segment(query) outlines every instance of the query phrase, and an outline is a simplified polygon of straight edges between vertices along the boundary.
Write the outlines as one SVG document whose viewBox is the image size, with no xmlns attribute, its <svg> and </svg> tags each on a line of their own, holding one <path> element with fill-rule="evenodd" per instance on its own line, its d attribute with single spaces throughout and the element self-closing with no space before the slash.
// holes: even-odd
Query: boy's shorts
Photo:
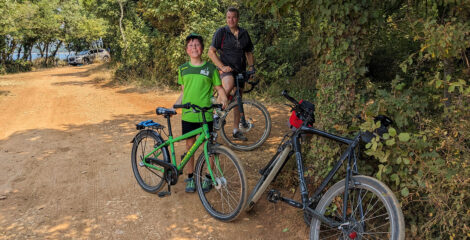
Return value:
<svg viewBox="0 0 470 240">
<path fill-rule="evenodd" d="M 182 120 L 182 133 L 183 135 L 190 132 L 203 126 L 203 123 L 201 122 L 189 122 Z M 209 127 L 209 131 L 212 132 L 213 130 L 213 121 L 209 121 L 211 122 L 207 122 Z"/>
</svg>

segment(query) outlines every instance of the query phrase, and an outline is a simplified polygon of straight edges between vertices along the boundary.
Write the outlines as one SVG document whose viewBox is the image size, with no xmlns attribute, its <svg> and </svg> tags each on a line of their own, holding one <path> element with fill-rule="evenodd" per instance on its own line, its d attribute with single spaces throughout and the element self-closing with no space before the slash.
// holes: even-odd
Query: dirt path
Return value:
<svg viewBox="0 0 470 240">
<path fill-rule="evenodd" d="M 90 65 L 81 67 L 68 67 L 44 70 L 28 73 L 0 76 L 0 239 L 307 239 L 308 230 L 299 211 L 283 204 L 271 204 L 264 197 L 251 214 L 244 213 L 234 222 L 222 223 L 209 216 L 202 207 L 197 194 L 185 194 L 183 180 L 173 187 L 171 196 L 163 198 L 144 192 L 138 185 L 132 173 L 130 162 L 131 139 L 136 134 L 135 123 L 147 119 L 164 122 L 153 113 L 156 106 L 171 107 L 178 93 L 144 92 L 134 87 L 113 87 L 106 82 L 110 75 L 102 65 Z M 267 162 L 285 128 L 286 110 L 270 107 L 274 126 L 271 137 L 265 145 L 259 149 L 248 153 L 236 152 L 242 161 L 247 172 L 250 190 L 258 179 L 257 170 Z M 171 120 L 175 127 L 175 134 L 181 134 L 179 114 Z M 177 147 L 177 157 L 183 150 L 184 146 L 180 143 Z"/>
</svg>

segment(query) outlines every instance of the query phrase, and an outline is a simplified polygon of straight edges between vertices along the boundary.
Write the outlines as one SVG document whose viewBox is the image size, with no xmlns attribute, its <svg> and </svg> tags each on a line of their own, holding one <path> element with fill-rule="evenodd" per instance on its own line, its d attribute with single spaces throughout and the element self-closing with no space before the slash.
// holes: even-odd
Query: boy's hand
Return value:
<svg viewBox="0 0 470 240">
<path fill-rule="evenodd" d="M 222 105 L 222 109 L 225 109 L 227 107 L 228 103 L 228 100 L 225 95 L 221 101 L 220 101 L 223 106 Z"/>
<path fill-rule="evenodd" d="M 228 103 L 228 99 L 225 93 L 225 91 L 222 86 L 216 86 L 214 87 L 218 94 L 218 96 L 217 101 L 223 105 L 223 109 L 225 109 L 227 107 Z"/>
</svg>

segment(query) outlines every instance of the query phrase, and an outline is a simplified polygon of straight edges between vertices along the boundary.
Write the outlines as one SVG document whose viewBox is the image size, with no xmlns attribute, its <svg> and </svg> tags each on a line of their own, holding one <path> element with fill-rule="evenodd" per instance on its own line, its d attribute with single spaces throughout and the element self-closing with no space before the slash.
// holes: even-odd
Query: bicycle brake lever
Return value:
<svg viewBox="0 0 470 240">
<path fill-rule="evenodd" d="M 286 104 L 284 103 L 284 105 L 290 108 L 291 108 L 290 111 L 291 113 L 294 109 L 296 107 L 288 104 Z"/>
</svg>

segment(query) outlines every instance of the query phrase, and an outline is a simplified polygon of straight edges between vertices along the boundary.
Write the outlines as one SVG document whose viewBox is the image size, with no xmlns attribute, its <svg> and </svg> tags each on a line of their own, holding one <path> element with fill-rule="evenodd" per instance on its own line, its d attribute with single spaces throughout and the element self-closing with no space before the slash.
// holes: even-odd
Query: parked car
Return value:
<svg viewBox="0 0 470 240">
<path fill-rule="evenodd" d="M 68 64 L 70 65 L 89 64 L 90 64 L 97 60 L 108 62 L 110 61 L 110 55 L 108 51 L 104 49 L 90 49 L 92 50 L 88 50 L 82 51 L 75 55 L 68 58 Z"/>
</svg>

